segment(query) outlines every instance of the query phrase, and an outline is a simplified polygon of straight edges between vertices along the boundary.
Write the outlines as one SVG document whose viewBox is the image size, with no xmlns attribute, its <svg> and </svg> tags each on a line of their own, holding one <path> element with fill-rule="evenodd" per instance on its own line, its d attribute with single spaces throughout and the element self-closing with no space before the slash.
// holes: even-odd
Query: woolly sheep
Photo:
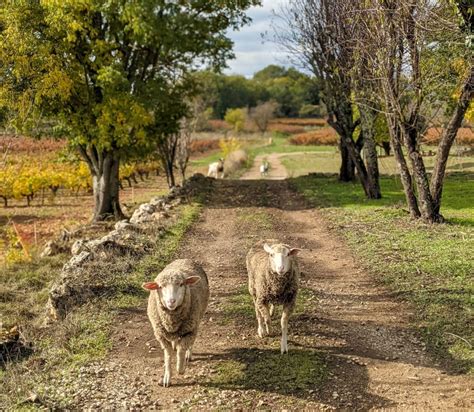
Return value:
<svg viewBox="0 0 474 412">
<path fill-rule="evenodd" d="M 267 175 L 268 174 L 269 166 L 268 162 L 266 161 L 264 161 L 260 166 L 260 173 L 262 177 Z"/>
<path fill-rule="evenodd" d="M 253 299 L 258 325 L 258 336 L 263 337 L 270 334 L 271 318 L 276 304 L 283 305 L 281 324 L 282 335 L 281 340 L 281 353 L 288 353 L 287 341 L 288 333 L 288 320 L 294 309 L 299 285 L 299 277 L 300 273 L 296 256 L 300 249 L 293 248 L 276 240 L 259 241 L 249 251 L 246 259 L 249 282 L 249 291 Z"/>
<path fill-rule="evenodd" d="M 212 176 L 216 178 L 217 179 L 218 177 L 218 173 L 221 173 L 221 178 L 224 178 L 224 159 L 220 157 L 219 161 L 209 164 L 207 177 L 208 176 Z"/>
<path fill-rule="evenodd" d="M 207 275 L 199 264 L 189 259 L 178 259 L 168 265 L 159 273 L 154 282 L 148 282 L 143 284 L 144 289 L 150 290 L 147 313 L 156 337 L 164 352 L 164 364 L 163 386 L 169 387 L 172 375 L 171 371 L 172 351 L 177 350 L 177 371 L 180 375 L 185 371 L 186 363 L 191 360 L 192 352 L 192 347 L 197 336 L 198 328 L 207 307 L 209 298 L 209 288 Z"/>
</svg>

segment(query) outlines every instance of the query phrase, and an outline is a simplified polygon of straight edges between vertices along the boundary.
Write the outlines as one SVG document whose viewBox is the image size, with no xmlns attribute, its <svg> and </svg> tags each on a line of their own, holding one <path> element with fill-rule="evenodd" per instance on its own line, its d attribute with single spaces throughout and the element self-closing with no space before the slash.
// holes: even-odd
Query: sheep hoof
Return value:
<svg viewBox="0 0 474 412">
<path fill-rule="evenodd" d="M 265 332 L 264 329 L 259 327 L 258 329 L 258 333 L 257 331 L 259 337 L 262 338 L 265 336 Z"/>
<path fill-rule="evenodd" d="M 282 342 L 281 345 L 281 354 L 289 353 L 288 352 L 288 346 L 286 342 Z"/>
<path fill-rule="evenodd" d="M 171 383 L 171 374 L 169 372 L 165 372 L 163 376 L 162 381 L 161 383 L 163 387 L 169 387 Z"/>
</svg>

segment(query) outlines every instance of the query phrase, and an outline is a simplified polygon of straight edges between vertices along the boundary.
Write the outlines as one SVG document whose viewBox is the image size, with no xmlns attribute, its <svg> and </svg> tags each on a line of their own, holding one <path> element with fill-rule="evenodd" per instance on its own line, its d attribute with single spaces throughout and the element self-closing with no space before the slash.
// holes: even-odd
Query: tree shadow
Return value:
<svg viewBox="0 0 474 412">
<path fill-rule="evenodd" d="M 305 347 L 290 350 L 289 354 L 281 355 L 278 350 L 237 347 L 232 348 L 220 355 L 220 359 L 215 372 L 204 386 L 226 390 L 255 390 L 267 393 L 294 397 L 307 402 L 322 402 L 340 408 L 349 398 L 353 408 L 364 409 L 368 407 L 388 407 L 395 404 L 391 401 L 367 391 L 369 379 L 366 368 L 351 364 L 341 358 L 337 359 L 333 356 Z M 340 367 L 342 362 L 346 363 L 343 367 L 345 371 L 351 378 L 351 384 L 345 388 L 344 400 L 334 397 L 330 379 L 328 379 L 328 371 L 336 362 Z"/>
</svg>

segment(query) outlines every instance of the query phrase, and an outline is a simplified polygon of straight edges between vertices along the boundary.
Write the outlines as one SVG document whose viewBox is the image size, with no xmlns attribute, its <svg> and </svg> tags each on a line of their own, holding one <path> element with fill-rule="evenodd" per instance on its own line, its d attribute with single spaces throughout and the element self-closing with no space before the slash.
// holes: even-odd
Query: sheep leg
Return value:
<svg viewBox="0 0 474 412">
<path fill-rule="evenodd" d="M 177 364 L 176 368 L 179 374 L 183 374 L 185 371 L 188 359 L 189 359 L 192 353 L 192 347 L 194 343 L 196 336 L 195 334 L 183 338 L 178 342 L 177 349 Z M 189 351 L 189 357 L 187 356 Z"/>
<path fill-rule="evenodd" d="M 264 323 L 262 316 L 260 312 L 259 306 L 255 298 L 253 298 L 255 309 L 256 316 L 258 325 L 258 329 L 257 332 L 259 337 L 262 338 L 265 336 L 265 333 L 263 325 Z"/>
<path fill-rule="evenodd" d="M 263 319 L 265 326 L 266 335 L 270 335 L 271 331 L 271 318 L 268 304 L 258 303 L 258 308 Z"/>
<path fill-rule="evenodd" d="M 188 349 L 187 348 L 185 356 L 186 362 L 190 362 L 192 359 L 192 347 Z"/>
<path fill-rule="evenodd" d="M 284 304 L 281 319 L 282 338 L 281 339 L 281 354 L 288 353 L 288 346 L 287 342 L 288 338 L 288 324 L 289 318 L 294 308 L 294 302 L 292 302 L 288 304 Z"/>
<path fill-rule="evenodd" d="M 171 343 L 165 340 L 160 340 L 160 344 L 164 352 L 164 372 L 163 379 L 162 383 L 164 387 L 168 387 L 170 386 L 172 374 L 171 369 L 172 353 L 173 349 Z"/>
</svg>

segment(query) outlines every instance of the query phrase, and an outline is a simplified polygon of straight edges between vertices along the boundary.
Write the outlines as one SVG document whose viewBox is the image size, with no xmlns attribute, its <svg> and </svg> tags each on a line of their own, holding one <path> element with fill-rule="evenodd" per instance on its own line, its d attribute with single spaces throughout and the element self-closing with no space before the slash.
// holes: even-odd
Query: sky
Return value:
<svg viewBox="0 0 474 412">
<path fill-rule="evenodd" d="M 250 8 L 247 13 L 252 19 L 252 22 L 248 25 L 241 28 L 240 31 L 230 32 L 227 34 L 234 42 L 234 51 L 236 59 L 228 61 L 228 67 L 224 72 L 227 74 L 240 74 L 250 78 L 257 71 L 271 64 L 283 65 L 287 66 L 289 65 L 286 53 L 279 49 L 278 45 L 266 39 L 262 40 L 261 33 L 268 33 L 267 37 L 271 37 L 272 33 L 271 22 L 273 17 L 272 10 L 279 11 L 279 5 L 286 2 L 283 0 L 263 0 L 262 6 Z"/>
</svg>

